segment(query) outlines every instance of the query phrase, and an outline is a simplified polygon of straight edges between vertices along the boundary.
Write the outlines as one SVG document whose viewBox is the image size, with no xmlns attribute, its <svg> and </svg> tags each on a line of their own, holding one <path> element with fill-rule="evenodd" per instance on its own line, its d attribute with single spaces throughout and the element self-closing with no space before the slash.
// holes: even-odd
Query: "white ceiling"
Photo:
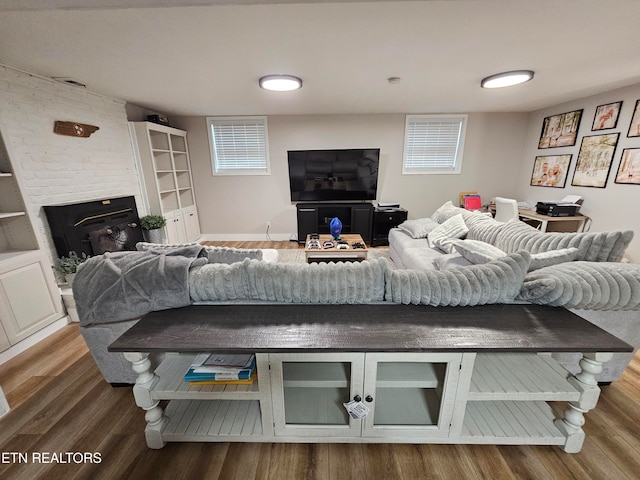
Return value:
<svg viewBox="0 0 640 480">
<path fill-rule="evenodd" d="M 0 62 L 46 77 L 68 77 L 86 85 L 86 89 L 170 115 L 496 112 L 529 111 L 640 82 L 640 49 L 637 42 L 640 0 L 480 0 L 347 2 L 343 3 L 289 0 L 0 0 Z M 533 82 L 497 91 L 479 88 L 481 78 L 504 70 L 531 69 L 537 72 Z M 267 92 L 258 87 L 258 77 L 276 72 L 301 76 L 304 87 L 296 92 Z M 387 77 L 402 77 L 401 83 L 389 85 Z M 181 6 L 156 8 L 152 4 Z"/>
</svg>

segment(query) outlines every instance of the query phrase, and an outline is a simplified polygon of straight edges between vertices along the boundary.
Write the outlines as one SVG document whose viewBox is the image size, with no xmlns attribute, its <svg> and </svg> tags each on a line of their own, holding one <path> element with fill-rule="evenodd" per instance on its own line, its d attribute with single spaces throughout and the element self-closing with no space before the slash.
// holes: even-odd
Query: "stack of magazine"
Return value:
<svg viewBox="0 0 640 480">
<path fill-rule="evenodd" d="M 255 365 L 255 354 L 233 354 L 201 353 L 196 356 L 188 371 L 184 376 L 184 380 L 193 385 L 239 384 L 252 384 L 256 378 Z"/>
</svg>

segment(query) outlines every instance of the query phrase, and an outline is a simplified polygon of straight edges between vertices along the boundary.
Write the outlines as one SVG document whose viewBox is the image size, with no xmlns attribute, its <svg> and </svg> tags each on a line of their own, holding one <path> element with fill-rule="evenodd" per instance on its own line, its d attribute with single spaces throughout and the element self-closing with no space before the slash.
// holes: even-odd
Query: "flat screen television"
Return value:
<svg viewBox="0 0 640 480">
<path fill-rule="evenodd" d="M 291 201 L 345 201 L 376 200 L 380 148 L 366 149 L 303 150 L 288 151 L 288 159 Z"/>
</svg>

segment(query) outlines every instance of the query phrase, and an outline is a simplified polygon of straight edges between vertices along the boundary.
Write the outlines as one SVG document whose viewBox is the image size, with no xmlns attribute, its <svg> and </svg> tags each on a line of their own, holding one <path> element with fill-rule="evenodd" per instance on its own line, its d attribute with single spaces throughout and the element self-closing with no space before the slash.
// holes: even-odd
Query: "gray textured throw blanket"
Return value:
<svg viewBox="0 0 640 480">
<path fill-rule="evenodd" d="M 113 252 L 90 258 L 78 270 L 72 286 L 81 326 L 133 319 L 152 311 L 186 306 L 191 304 L 188 284 L 189 268 L 207 263 L 207 258 L 197 258 L 204 247 L 197 245 L 168 249 L 156 250 L 152 249 L 141 252 Z"/>
</svg>

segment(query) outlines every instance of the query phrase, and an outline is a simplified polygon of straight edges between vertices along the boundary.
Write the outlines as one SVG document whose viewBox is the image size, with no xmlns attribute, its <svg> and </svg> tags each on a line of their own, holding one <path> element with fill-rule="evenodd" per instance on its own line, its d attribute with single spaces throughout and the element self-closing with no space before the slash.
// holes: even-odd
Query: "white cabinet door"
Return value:
<svg viewBox="0 0 640 480">
<path fill-rule="evenodd" d="M 52 279 L 51 268 L 38 250 L 24 254 L 10 261 L 6 261 L 0 264 L 0 316 L 2 320 L 5 332 L 11 344 L 16 343 L 63 316 L 62 302 L 58 291 Z"/>
<path fill-rule="evenodd" d="M 364 403 L 372 410 L 363 421 L 362 436 L 367 437 L 447 437 L 450 431 L 462 357 L 462 353 L 367 353 L 365 357 L 365 378 L 363 392 Z"/>
<path fill-rule="evenodd" d="M 0 353 L 10 347 L 10 343 L 2 325 L 1 323 L 0 325 Z"/>
<path fill-rule="evenodd" d="M 165 216 L 167 220 L 166 231 L 167 243 L 172 244 L 187 243 L 185 228 L 184 227 L 184 221 L 183 212 L 179 210 L 171 212 Z"/>
<path fill-rule="evenodd" d="M 201 235 L 198 216 L 196 207 L 194 206 L 183 210 L 184 227 L 187 242 L 191 242 L 199 240 Z"/>
<path fill-rule="evenodd" d="M 430 438 L 448 437 L 452 425 L 463 419 L 453 419 L 462 353 L 336 353 L 310 354 L 270 354 L 271 375 L 275 430 L 276 435 L 298 437 L 386 437 L 392 439 L 411 437 Z M 363 419 L 353 419 L 342 405 L 352 400 L 361 400 L 370 410 Z"/>
<path fill-rule="evenodd" d="M 350 417 L 343 405 L 355 397 L 362 395 L 364 353 L 329 353 L 311 354 L 268 354 L 271 370 L 272 394 L 275 429 L 276 436 L 313 437 L 359 437 L 361 430 L 361 421 Z"/>
</svg>

